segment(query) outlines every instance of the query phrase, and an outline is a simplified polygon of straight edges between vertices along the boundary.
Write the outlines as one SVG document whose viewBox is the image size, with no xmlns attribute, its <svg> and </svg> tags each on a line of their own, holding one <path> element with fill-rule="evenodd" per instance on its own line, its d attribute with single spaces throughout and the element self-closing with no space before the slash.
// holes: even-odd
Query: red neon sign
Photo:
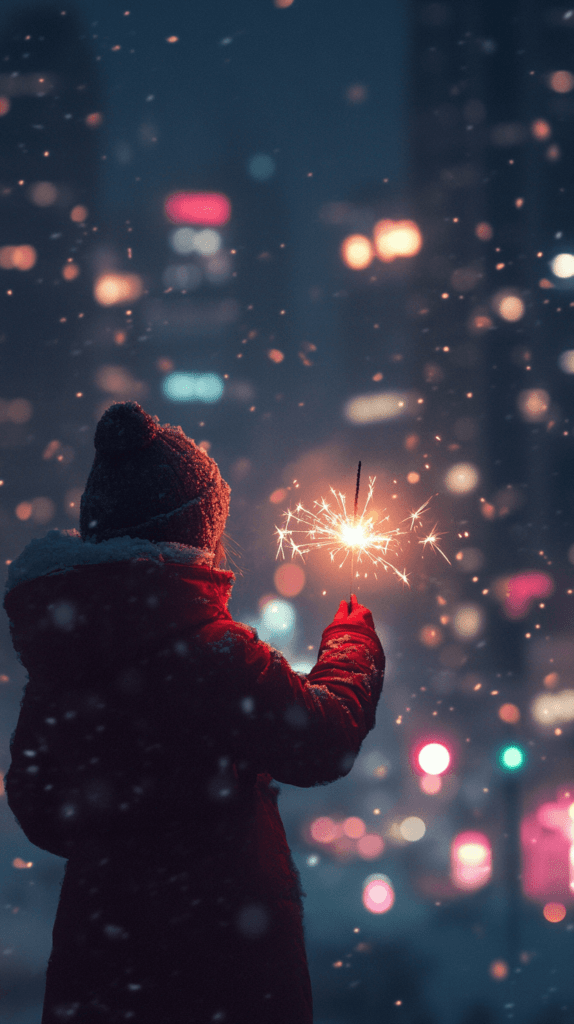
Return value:
<svg viewBox="0 0 574 1024">
<path fill-rule="evenodd" d="M 231 202 L 224 194 L 212 192 L 182 192 L 170 194 L 164 201 L 164 210 L 167 217 L 173 224 L 190 224 L 216 227 L 225 225 L 231 217 Z"/>
</svg>

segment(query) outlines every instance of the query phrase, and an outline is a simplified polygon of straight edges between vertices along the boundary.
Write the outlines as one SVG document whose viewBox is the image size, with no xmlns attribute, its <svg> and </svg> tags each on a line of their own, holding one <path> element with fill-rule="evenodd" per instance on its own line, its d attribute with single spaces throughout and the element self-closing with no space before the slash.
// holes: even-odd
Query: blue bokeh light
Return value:
<svg viewBox="0 0 574 1024">
<path fill-rule="evenodd" d="M 171 401 L 180 402 L 194 402 L 215 403 L 221 399 L 224 389 L 223 379 L 218 374 L 210 373 L 174 372 L 166 376 L 161 384 L 164 395 Z"/>
<path fill-rule="evenodd" d="M 256 181 L 266 181 L 270 179 L 275 172 L 276 166 L 275 162 L 271 156 L 263 153 L 256 153 L 248 162 L 247 167 L 249 175 Z"/>
<path fill-rule="evenodd" d="M 294 606 L 289 601 L 272 599 L 262 608 L 259 630 L 261 639 L 287 642 L 292 636 L 294 631 L 296 619 L 296 614 Z"/>
</svg>

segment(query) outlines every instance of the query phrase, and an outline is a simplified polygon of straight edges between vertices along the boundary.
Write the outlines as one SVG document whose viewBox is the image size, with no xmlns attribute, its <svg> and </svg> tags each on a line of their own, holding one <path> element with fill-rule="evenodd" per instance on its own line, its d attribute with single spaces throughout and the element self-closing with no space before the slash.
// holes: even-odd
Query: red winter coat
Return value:
<svg viewBox="0 0 574 1024">
<path fill-rule="evenodd" d="M 94 545 L 52 531 L 43 541 L 34 541 L 13 566 L 5 603 L 15 647 L 30 675 L 11 747 L 12 761 L 5 781 L 9 805 L 32 844 L 68 859 L 53 933 L 42 1024 L 124 1024 L 312 1024 L 312 999 L 303 937 L 301 892 L 278 810 L 276 781 L 303 787 L 326 783 L 348 774 L 367 733 L 373 729 L 385 658 L 375 631 L 365 625 L 330 624 L 324 632 L 317 664 L 307 677 L 298 674 L 250 628 L 234 621 L 226 610 L 234 575 L 189 561 L 200 554 L 192 549 L 123 538 Z"/>
</svg>

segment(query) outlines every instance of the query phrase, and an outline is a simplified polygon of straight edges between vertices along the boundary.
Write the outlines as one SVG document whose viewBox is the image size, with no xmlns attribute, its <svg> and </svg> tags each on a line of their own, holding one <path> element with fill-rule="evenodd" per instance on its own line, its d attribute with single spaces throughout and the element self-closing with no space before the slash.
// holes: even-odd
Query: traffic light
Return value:
<svg viewBox="0 0 574 1024">
<path fill-rule="evenodd" d="M 498 751 L 498 762 L 503 771 L 510 773 L 514 773 L 518 772 L 525 767 L 527 758 L 526 751 L 522 746 L 517 743 L 507 743 Z"/>
</svg>

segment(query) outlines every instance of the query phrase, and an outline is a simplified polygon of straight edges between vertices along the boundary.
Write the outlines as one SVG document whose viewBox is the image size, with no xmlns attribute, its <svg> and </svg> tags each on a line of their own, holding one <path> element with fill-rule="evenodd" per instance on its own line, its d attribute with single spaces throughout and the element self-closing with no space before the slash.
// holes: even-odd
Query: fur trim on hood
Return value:
<svg viewBox="0 0 574 1024">
<path fill-rule="evenodd" d="M 145 558 L 157 563 L 168 562 L 212 566 L 214 556 L 212 552 L 173 542 L 157 542 L 126 536 L 119 537 L 97 543 L 83 541 L 77 530 L 50 530 L 44 538 L 33 539 L 10 565 L 5 592 L 9 592 L 19 584 L 49 574 L 65 572 L 78 566 L 135 560 Z"/>
</svg>

